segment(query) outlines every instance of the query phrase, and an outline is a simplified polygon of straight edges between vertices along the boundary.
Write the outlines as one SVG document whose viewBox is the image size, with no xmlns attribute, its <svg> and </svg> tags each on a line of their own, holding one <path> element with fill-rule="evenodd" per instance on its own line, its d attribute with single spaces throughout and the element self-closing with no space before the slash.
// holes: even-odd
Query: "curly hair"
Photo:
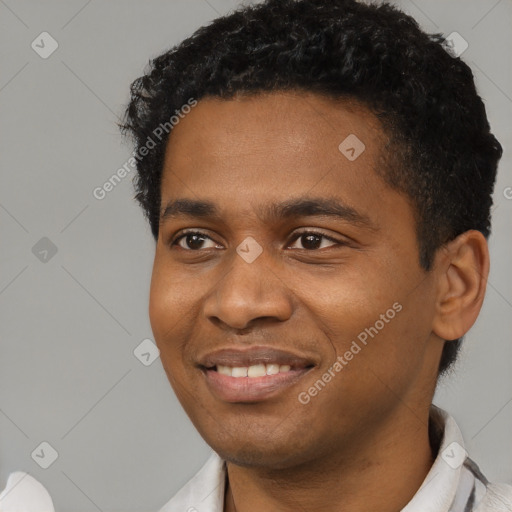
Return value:
<svg viewBox="0 0 512 512">
<path fill-rule="evenodd" d="M 155 136 L 155 129 L 164 124 L 193 97 L 196 101 L 208 96 L 229 100 L 236 96 L 290 90 L 312 92 L 337 100 L 349 98 L 363 104 L 378 118 L 388 138 L 386 161 L 391 163 L 379 171 L 388 184 L 409 197 L 415 213 L 420 265 L 430 271 L 436 249 L 465 231 L 475 229 L 489 237 L 493 187 L 502 148 L 491 132 L 484 105 L 476 90 L 471 70 L 461 59 L 449 53 L 440 34 L 424 34 L 414 19 L 387 3 L 371 5 L 352 0 L 267 0 L 259 4 L 244 6 L 200 28 L 191 36 L 150 62 L 146 73 L 131 84 L 131 96 L 121 128 L 125 135 L 130 135 L 137 151 L 152 140 L 152 150 L 137 160 L 137 173 L 134 179 L 136 197 L 149 221 L 154 238 L 158 239 L 161 192 L 160 188 L 164 154 L 171 128 Z M 445 343 L 439 367 L 439 373 L 445 373 L 455 360 L 463 338 Z"/>
</svg>

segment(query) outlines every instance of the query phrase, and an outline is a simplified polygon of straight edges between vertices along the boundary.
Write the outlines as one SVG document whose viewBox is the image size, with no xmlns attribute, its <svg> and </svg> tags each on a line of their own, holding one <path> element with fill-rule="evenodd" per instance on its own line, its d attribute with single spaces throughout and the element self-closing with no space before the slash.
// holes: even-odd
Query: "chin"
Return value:
<svg viewBox="0 0 512 512">
<path fill-rule="evenodd" d="M 279 470 L 298 466 L 311 460 L 318 452 L 318 448 L 314 449 L 313 441 L 309 447 L 304 441 L 304 437 L 300 443 L 300 436 L 296 433 L 291 432 L 278 438 L 271 431 L 265 435 L 256 435 L 250 436 L 249 432 L 241 430 L 232 436 L 203 436 L 205 440 L 214 451 L 223 459 L 238 466 Z"/>
<path fill-rule="evenodd" d="M 281 453 L 261 447 L 248 447 L 246 446 L 241 449 L 235 450 L 228 450 L 220 448 L 214 450 L 219 454 L 221 458 L 229 462 L 238 466 L 250 468 L 257 468 L 275 470 L 281 470 L 291 468 L 307 461 L 301 460 L 297 453 L 290 455 L 290 450 L 285 450 Z"/>
</svg>

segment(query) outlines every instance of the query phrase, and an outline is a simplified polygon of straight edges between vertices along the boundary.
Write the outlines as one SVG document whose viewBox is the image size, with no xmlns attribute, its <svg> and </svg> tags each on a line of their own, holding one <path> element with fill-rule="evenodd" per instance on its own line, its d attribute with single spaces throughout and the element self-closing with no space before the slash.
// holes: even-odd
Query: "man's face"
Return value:
<svg viewBox="0 0 512 512">
<path fill-rule="evenodd" d="M 340 105 L 313 94 L 276 93 L 235 100 L 203 99 L 172 131 L 163 168 L 161 208 L 168 211 L 160 226 L 150 293 L 150 320 L 165 371 L 184 409 L 202 436 L 224 458 L 239 464 L 284 468 L 339 452 L 345 454 L 390 428 L 422 424 L 433 389 L 442 343 L 432 332 L 436 284 L 435 275 L 420 268 L 413 210 L 406 197 L 390 188 L 375 171 L 383 167 L 384 135 L 375 117 L 364 109 Z M 320 207 L 331 207 L 338 203 L 337 215 Z M 182 202 L 209 203 L 211 208 Z"/>
</svg>

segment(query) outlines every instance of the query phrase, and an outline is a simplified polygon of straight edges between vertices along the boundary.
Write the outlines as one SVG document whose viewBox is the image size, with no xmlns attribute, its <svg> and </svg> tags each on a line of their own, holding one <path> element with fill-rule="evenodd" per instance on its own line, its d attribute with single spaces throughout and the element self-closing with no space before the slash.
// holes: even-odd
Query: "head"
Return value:
<svg viewBox="0 0 512 512">
<path fill-rule="evenodd" d="M 299 461 L 330 447 L 340 431 L 354 441 L 364 424 L 384 425 L 403 404 L 421 409 L 431 400 L 437 377 L 453 365 L 462 337 L 475 320 L 482 303 L 488 267 L 486 239 L 489 235 L 493 188 L 501 147 L 490 131 L 483 103 L 476 91 L 470 67 L 444 50 L 441 36 L 423 34 L 414 20 L 389 5 L 369 5 L 347 0 L 269 0 L 218 19 L 151 62 L 148 72 L 132 84 L 132 95 L 123 127 L 134 139 L 137 155 L 136 196 L 148 219 L 157 244 L 151 289 L 150 318 L 165 370 L 183 406 L 202 435 L 219 453 L 245 464 L 260 457 L 253 447 L 264 442 L 277 463 L 284 465 L 291 437 Z M 308 363 L 297 372 L 296 383 L 264 400 L 240 401 L 213 393 L 204 374 L 211 372 L 212 352 L 231 347 L 274 346 Z M 342 410 L 345 414 L 322 420 L 316 411 Z M 240 430 L 246 434 L 247 448 L 240 448 Z M 242 258 L 244 250 L 256 258 Z"/>
</svg>

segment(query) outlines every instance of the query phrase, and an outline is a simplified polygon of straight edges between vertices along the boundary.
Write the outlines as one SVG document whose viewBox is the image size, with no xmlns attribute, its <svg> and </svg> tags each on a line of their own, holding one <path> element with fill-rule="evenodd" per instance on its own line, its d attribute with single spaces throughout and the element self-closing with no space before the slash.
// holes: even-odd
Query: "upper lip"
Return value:
<svg viewBox="0 0 512 512">
<path fill-rule="evenodd" d="M 288 351 L 262 346 L 257 346 L 244 349 L 236 348 L 226 348 L 220 349 L 210 352 L 199 358 L 198 364 L 206 368 L 212 368 L 218 365 L 234 367 L 247 367 L 259 364 L 269 364 L 290 365 L 291 368 L 304 368 L 314 366 L 315 362 L 311 358 L 303 357 Z"/>
</svg>

